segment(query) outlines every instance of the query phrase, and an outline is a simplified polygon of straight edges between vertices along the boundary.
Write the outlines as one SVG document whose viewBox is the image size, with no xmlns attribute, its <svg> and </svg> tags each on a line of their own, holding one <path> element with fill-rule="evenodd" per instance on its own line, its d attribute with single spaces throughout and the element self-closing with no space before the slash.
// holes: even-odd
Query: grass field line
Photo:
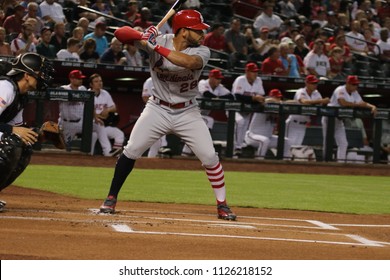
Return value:
<svg viewBox="0 0 390 280">
<path fill-rule="evenodd" d="M 309 243 L 339 245 L 355 246 L 376 247 L 385 247 L 378 242 L 373 241 L 354 235 L 354 238 L 349 237 L 359 243 L 349 242 L 331 241 L 302 239 L 286 238 L 262 237 L 250 236 L 234 235 L 216 234 L 203 234 L 195 233 L 173 232 L 168 232 L 146 231 L 136 231 L 129 229 L 122 225 L 120 226 L 116 224 L 114 228 L 115 231 L 120 232 L 132 234 L 158 235 L 170 235 L 179 236 L 202 237 L 220 238 L 237 239 L 264 240 L 274 241 L 291 242 Z M 125 229 L 125 231 L 121 231 L 121 228 Z"/>
</svg>

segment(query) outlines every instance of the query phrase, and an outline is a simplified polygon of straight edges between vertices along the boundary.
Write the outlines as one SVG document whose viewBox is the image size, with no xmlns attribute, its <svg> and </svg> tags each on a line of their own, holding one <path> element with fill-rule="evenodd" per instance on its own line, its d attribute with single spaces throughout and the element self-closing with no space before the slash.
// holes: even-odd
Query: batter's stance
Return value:
<svg viewBox="0 0 390 280">
<path fill-rule="evenodd" d="M 211 136 L 207 127 L 201 116 L 195 97 L 198 93 L 198 82 L 202 69 L 207 63 L 210 56 L 210 50 L 200 44 L 204 37 L 204 30 L 210 26 L 203 22 L 202 14 L 194 10 L 182 10 L 175 15 L 172 22 L 173 34 L 168 34 L 157 37 L 157 29 L 153 26 L 146 30 L 141 40 L 135 42 L 135 46 L 148 52 L 150 56 L 151 74 L 154 85 L 154 91 L 133 130 L 129 140 L 117 162 L 114 175 L 108 195 L 99 210 L 104 213 L 114 213 L 118 194 L 125 180 L 133 168 L 135 162 L 148 148 L 165 134 L 173 133 L 180 137 L 191 149 L 197 157 L 201 160 L 216 197 L 218 218 L 229 220 L 235 220 L 236 216 L 230 209 L 226 202 L 226 193 L 224 177 L 224 172 L 214 149 Z"/>
</svg>

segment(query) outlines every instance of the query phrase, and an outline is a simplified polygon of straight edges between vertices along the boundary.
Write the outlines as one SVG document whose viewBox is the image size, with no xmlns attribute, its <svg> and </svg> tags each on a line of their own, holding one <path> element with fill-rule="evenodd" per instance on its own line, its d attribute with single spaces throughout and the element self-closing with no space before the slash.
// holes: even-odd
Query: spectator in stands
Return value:
<svg viewBox="0 0 390 280">
<path fill-rule="evenodd" d="M 345 30 L 349 30 L 350 24 L 349 19 L 346 13 L 339 13 L 337 17 L 338 21 L 338 25 L 339 27 L 343 27 Z"/>
<path fill-rule="evenodd" d="M 0 5 L 0 26 L 3 27 L 3 25 L 5 18 L 5 14 L 3 8 L 2 10 Z"/>
<path fill-rule="evenodd" d="M 11 50 L 10 45 L 9 43 L 5 41 L 6 36 L 6 32 L 4 28 L 2 27 L 0 27 L 0 55 L 5 56 L 11 56 L 13 55 Z"/>
<path fill-rule="evenodd" d="M 30 24 L 26 23 L 23 23 L 22 27 L 22 31 L 18 36 L 18 37 L 13 40 L 12 40 L 10 45 L 12 53 L 16 56 L 27 52 L 36 52 L 36 47 L 33 41 L 34 41 L 33 28 Z"/>
<path fill-rule="evenodd" d="M 346 40 L 345 35 L 340 35 L 335 39 L 335 43 L 334 43 L 330 46 L 330 50 L 331 50 L 336 47 L 338 47 L 342 49 L 343 51 L 343 58 L 346 64 L 351 62 L 353 58 L 349 47 L 346 43 Z"/>
<path fill-rule="evenodd" d="M 187 1 L 183 3 L 183 9 L 190 9 L 199 10 L 201 6 L 201 4 L 199 0 L 187 0 Z"/>
<path fill-rule="evenodd" d="M 92 63 L 99 63 L 100 59 L 99 55 L 96 51 L 96 43 L 94 39 L 92 38 L 87 38 L 83 43 L 83 45 L 82 50 L 80 54 L 80 58 L 83 62 Z"/>
<path fill-rule="evenodd" d="M 255 39 L 256 39 L 253 33 L 252 26 L 249 24 L 245 24 L 243 28 L 243 33 L 246 38 L 247 47 L 248 51 L 248 54 L 251 54 L 255 52 L 254 45 L 255 43 L 256 45 Z"/>
<path fill-rule="evenodd" d="M 51 44 L 50 43 L 52 32 L 50 28 L 48 27 L 43 27 L 41 31 L 40 39 L 40 43 L 36 46 L 37 53 L 44 56 L 49 59 L 55 59 L 57 53 L 55 47 Z"/>
<path fill-rule="evenodd" d="M 126 64 L 124 65 L 131 66 L 136 66 L 140 67 L 143 66 L 143 59 L 140 52 L 139 51 L 133 44 L 125 44 L 123 52 L 126 58 Z"/>
<path fill-rule="evenodd" d="M 104 22 L 100 22 L 96 23 L 94 32 L 92 32 L 84 36 L 84 40 L 89 39 L 87 38 L 92 38 L 95 40 L 96 44 L 96 51 L 99 55 L 100 56 L 103 54 L 108 47 L 108 41 L 105 35 L 104 36 L 106 29 L 106 23 Z"/>
<path fill-rule="evenodd" d="M 232 88 L 232 94 L 235 96 L 236 100 L 247 103 L 257 102 L 259 103 L 263 103 L 265 99 L 264 97 L 265 93 L 263 86 L 262 80 L 258 75 L 259 69 L 256 63 L 246 63 L 245 74 L 237 77 L 233 83 Z M 241 154 L 241 150 L 244 144 L 244 140 L 245 134 L 248 129 L 249 124 L 252 114 L 244 112 L 236 112 L 235 117 L 236 124 L 235 133 L 235 141 L 234 145 L 235 149 L 234 154 L 235 157 L 239 157 Z"/>
<path fill-rule="evenodd" d="M 280 59 L 283 65 L 284 69 L 287 69 L 287 74 L 285 74 L 289 77 L 294 77 L 299 78 L 300 76 L 300 69 L 297 57 L 293 54 L 290 53 L 290 46 L 289 42 L 279 43 Z"/>
<path fill-rule="evenodd" d="M 377 45 L 378 47 L 374 49 L 375 53 L 381 61 L 388 62 L 390 62 L 390 48 L 389 33 L 389 29 L 385 27 L 380 30 L 380 40 L 378 40 Z"/>
<path fill-rule="evenodd" d="M 298 13 L 294 4 L 292 0 L 282 0 L 277 3 L 277 4 L 280 10 L 280 14 L 285 17 L 288 18 L 293 18 L 298 16 Z"/>
<path fill-rule="evenodd" d="M 88 19 L 84 17 L 83 17 L 79 19 L 77 23 L 77 27 L 79 27 L 83 28 L 84 34 L 88 34 L 89 32 L 88 33 L 89 23 L 90 23 Z"/>
<path fill-rule="evenodd" d="M 314 37 L 314 33 L 311 22 L 309 20 L 305 20 L 302 25 L 302 28 L 300 32 L 304 37 L 305 38 L 305 42 L 307 45 L 311 43 L 309 42 L 312 42 Z"/>
<path fill-rule="evenodd" d="M 346 80 L 346 84 L 340 86 L 335 89 L 328 105 L 329 106 L 357 108 L 369 108 L 374 115 L 376 112 L 376 106 L 373 105 L 367 102 L 363 101 L 357 90 L 359 83 L 358 76 L 348 76 Z M 346 136 L 345 127 L 342 119 L 335 118 L 335 127 L 334 136 L 337 147 L 337 162 L 345 162 L 347 153 L 348 143 Z M 324 139 L 324 150 L 326 146 L 326 134 L 328 121 L 328 117 L 322 117 L 322 123 Z"/>
<path fill-rule="evenodd" d="M 114 37 L 111 41 L 110 46 L 101 56 L 100 61 L 101 63 L 112 64 L 122 65 L 126 65 L 127 63 L 125 55 L 122 50 L 123 45 L 122 44 L 118 39 Z"/>
<path fill-rule="evenodd" d="M 278 37 L 279 39 L 280 40 L 285 37 L 294 38 L 294 36 L 298 35 L 299 32 L 297 28 L 299 27 L 294 19 L 289 19 L 288 21 L 287 19 L 283 25 L 287 28 L 282 32 L 280 32 Z"/>
<path fill-rule="evenodd" d="M 51 44 L 55 47 L 56 51 L 56 53 L 62 49 L 66 49 L 67 47 L 67 39 L 65 31 L 65 24 L 60 22 L 61 23 L 56 23 L 54 26 L 54 31 L 53 31 L 50 43 Z"/>
<path fill-rule="evenodd" d="M 334 47 L 329 53 L 329 57 L 330 69 L 329 78 L 332 79 L 339 80 L 343 80 L 345 79 L 345 75 L 343 72 L 344 61 L 343 56 L 343 50 L 339 47 Z"/>
<path fill-rule="evenodd" d="M 305 87 L 301 88 L 297 90 L 294 96 L 294 100 L 298 103 L 304 105 L 327 105 L 329 102 L 329 98 L 323 98 L 319 91 L 318 92 L 317 87 L 319 80 L 316 76 L 312 75 L 308 75 L 305 79 Z M 309 116 L 301 115 L 296 115 L 292 114 L 287 118 L 286 123 L 286 136 L 290 141 L 291 146 L 301 146 L 305 135 L 306 127 L 310 124 L 311 120 Z"/>
<path fill-rule="evenodd" d="M 98 139 L 102 147 L 104 157 L 105 156 L 116 156 L 122 151 L 122 147 L 124 143 L 124 133 L 119 128 L 111 126 L 105 126 L 104 121 L 108 119 L 110 114 L 118 112 L 116 106 L 111 96 L 107 91 L 103 89 L 103 84 L 102 77 L 98 74 L 94 74 L 89 77 L 90 85 L 90 90 L 94 92 L 95 96 L 94 102 L 95 106 L 95 121 L 93 127 L 93 131 L 97 133 L 93 135 L 91 153 L 94 154 L 94 146 L 97 139 Z M 109 139 L 113 139 L 115 143 L 111 146 Z"/>
<path fill-rule="evenodd" d="M 58 123 L 60 127 L 63 131 L 66 146 L 66 150 L 70 152 L 71 148 L 72 141 L 78 133 L 82 133 L 83 120 L 84 108 L 84 103 L 75 101 L 59 101 L 59 116 Z M 70 82 L 68 85 L 64 85 L 59 87 L 68 90 L 87 90 L 85 86 L 83 86 L 83 79 L 87 77 L 79 70 L 72 70 L 68 76 Z"/>
<path fill-rule="evenodd" d="M 11 15 L 7 17 L 6 18 L 3 24 L 3 26 L 5 29 L 7 34 L 17 33 L 16 34 L 23 32 L 22 31 L 23 17 L 24 16 L 25 8 L 19 4 L 15 6 L 14 10 L 14 14 Z"/>
<path fill-rule="evenodd" d="M 375 53 L 375 48 L 377 48 L 377 46 L 376 44 L 378 40 L 373 37 L 373 31 L 369 28 L 367 28 L 363 30 L 363 35 L 367 43 L 368 53 L 368 55 L 374 55 Z"/>
<path fill-rule="evenodd" d="M 35 2 L 29 2 L 27 6 L 27 13 L 23 18 L 24 21 L 27 21 L 27 19 L 32 18 L 36 20 L 35 30 L 34 33 L 36 37 L 39 37 L 42 29 L 44 26 L 45 25 L 43 20 L 38 16 L 37 16 L 39 9 L 39 5 Z"/>
<path fill-rule="evenodd" d="M 226 42 L 227 51 L 230 55 L 229 62 L 230 60 L 230 67 L 233 68 L 236 66 L 239 66 L 239 61 L 247 59 L 248 50 L 246 41 L 246 37 L 244 35 L 241 31 L 241 21 L 237 18 L 233 18 L 231 22 L 230 28 L 224 34 Z"/>
<path fill-rule="evenodd" d="M 294 38 L 295 47 L 294 48 L 294 54 L 298 56 L 303 60 L 304 58 L 309 52 L 310 51 L 305 42 L 305 38 L 301 33 Z"/>
<path fill-rule="evenodd" d="M 96 13 L 90 12 L 80 8 L 77 7 L 73 9 L 75 13 L 74 16 L 75 19 L 83 18 L 83 17 L 87 19 L 92 21 L 96 20 L 98 16 Z M 84 7 L 86 8 L 90 8 L 88 5 L 88 0 L 78 0 L 78 6 Z"/>
<path fill-rule="evenodd" d="M 42 17 L 46 24 L 47 24 L 52 27 L 57 23 L 61 23 L 66 24 L 67 22 L 66 18 L 64 14 L 62 6 L 53 0 L 45 0 L 40 5 L 39 4 L 42 15 Z"/>
<path fill-rule="evenodd" d="M 333 11 L 328 11 L 327 14 L 327 22 L 325 26 L 323 27 L 328 28 L 333 30 L 338 27 L 338 25 L 337 14 Z"/>
<path fill-rule="evenodd" d="M 288 69 L 284 67 L 282 62 L 280 58 L 280 51 L 278 47 L 276 46 L 272 46 L 274 47 L 271 47 L 268 53 L 268 57 L 262 62 L 261 69 L 262 74 L 265 75 L 286 76 L 289 71 L 290 71 L 290 66 Z"/>
<path fill-rule="evenodd" d="M 81 46 L 81 42 L 75 38 L 72 38 L 72 37 L 67 40 L 67 47 L 66 49 L 62 49 L 58 52 L 57 52 L 56 56 L 58 60 L 67 61 L 81 62 L 81 60 L 78 53 Z"/>
<path fill-rule="evenodd" d="M 219 23 L 215 23 L 211 28 L 210 32 L 205 35 L 204 43 L 203 44 L 208 47 L 215 50 L 220 51 L 225 51 L 226 45 L 224 33 L 225 31 L 223 24 Z"/>
<path fill-rule="evenodd" d="M 316 39 L 316 40 L 313 46 L 313 50 L 308 53 L 304 59 L 305 71 L 306 69 L 307 74 L 309 74 L 326 79 L 329 75 L 330 71 L 330 67 L 329 58 L 323 53 L 324 45 L 324 41 L 320 39 Z"/>
<path fill-rule="evenodd" d="M 137 0 L 129 0 L 128 2 L 127 11 L 124 15 L 123 18 L 133 24 L 135 23 L 133 22 L 141 17 L 139 13 L 138 12 L 138 4 Z"/>
<path fill-rule="evenodd" d="M 143 7 L 140 12 L 140 18 L 135 20 L 134 22 L 134 26 L 138 26 L 140 27 L 144 30 L 151 26 L 153 24 L 150 20 L 150 19 L 152 15 L 150 9 L 146 7 Z"/>
<path fill-rule="evenodd" d="M 253 25 L 256 30 L 259 30 L 261 27 L 266 26 L 269 28 L 270 36 L 273 38 L 277 38 L 279 33 L 280 28 L 283 23 L 282 19 L 278 16 L 273 13 L 273 6 L 270 4 L 265 4 L 263 7 L 263 12 L 256 18 L 254 23 Z"/>
<path fill-rule="evenodd" d="M 317 18 L 312 21 L 313 25 L 315 23 L 319 24 L 320 28 L 322 28 L 326 26 L 328 24 L 327 15 L 326 11 L 324 9 L 320 9 L 317 14 Z"/>
<path fill-rule="evenodd" d="M 342 35 L 343 36 L 344 36 L 346 32 L 345 33 L 345 28 L 341 26 L 337 27 L 333 30 L 333 35 L 328 38 L 328 43 L 332 44 L 331 45 L 335 43 L 337 37 Z"/>
<path fill-rule="evenodd" d="M 346 34 L 346 42 L 352 51 L 357 53 L 361 55 L 367 55 L 368 53 L 368 49 L 367 44 L 364 37 L 360 32 L 360 22 L 356 20 L 352 22 L 351 27 L 351 31 Z"/>
<path fill-rule="evenodd" d="M 102 0 L 96 0 L 94 4 L 90 7 L 93 9 L 101 13 L 111 16 L 113 16 L 113 14 L 112 12 L 109 4 Z"/>
<path fill-rule="evenodd" d="M 72 33 L 72 37 L 80 41 L 84 41 L 83 40 L 85 34 L 84 33 L 84 29 L 81 27 L 77 27 L 73 29 Z"/>
<path fill-rule="evenodd" d="M 253 45 L 255 52 L 258 56 L 256 56 L 253 54 L 250 55 L 252 61 L 253 60 L 261 61 L 263 60 L 267 57 L 269 49 L 270 49 L 272 45 L 272 41 L 269 37 L 269 28 L 267 27 L 262 27 L 260 30 L 260 34 L 258 38 L 255 39 L 255 43 Z"/>
</svg>

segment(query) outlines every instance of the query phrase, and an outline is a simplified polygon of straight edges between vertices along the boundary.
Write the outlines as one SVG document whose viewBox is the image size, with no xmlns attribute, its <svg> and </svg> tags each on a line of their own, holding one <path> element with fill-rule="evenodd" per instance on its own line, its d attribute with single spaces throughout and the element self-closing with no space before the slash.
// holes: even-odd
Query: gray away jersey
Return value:
<svg viewBox="0 0 390 280">
<path fill-rule="evenodd" d="M 148 48 L 144 49 L 149 53 L 150 58 L 151 78 L 152 76 L 154 86 L 153 95 L 160 99 L 170 103 L 177 103 L 186 102 L 194 98 L 199 94 L 198 87 L 198 81 L 204 67 L 207 63 L 210 57 L 210 49 L 204 46 L 197 47 L 190 47 L 180 52 L 190 55 L 197 55 L 201 57 L 203 61 L 203 65 L 201 69 L 197 70 L 191 70 L 175 65 L 159 54 Z M 174 51 L 173 41 L 174 34 L 165 34 L 157 37 L 157 44 Z M 137 47 L 140 47 L 140 44 L 136 44 Z"/>
</svg>

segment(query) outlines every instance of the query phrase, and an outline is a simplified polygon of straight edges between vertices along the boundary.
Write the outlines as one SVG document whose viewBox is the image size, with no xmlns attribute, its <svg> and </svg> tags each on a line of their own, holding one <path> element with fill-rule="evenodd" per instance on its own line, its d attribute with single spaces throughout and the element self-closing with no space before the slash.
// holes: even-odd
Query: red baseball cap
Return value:
<svg viewBox="0 0 390 280">
<path fill-rule="evenodd" d="M 246 71 L 255 72 L 259 72 L 260 69 L 258 67 L 256 63 L 250 62 L 252 63 L 247 63 L 246 66 Z"/>
<path fill-rule="evenodd" d="M 314 75 L 308 75 L 305 80 L 306 82 L 307 83 L 314 84 L 319 82 L 319 79 Z"/>
<path fill-rule="evenodd" d="M 283 96 L 280 90 L 278 89 L 272 89 L 268 94 L 268 96 L 273 97 L 280 98 L 284 97 Z"/>
<path fill-rule="evenodd" d="M 83 79 L 86 78 L 80 70 L 74 70 L 69 73 L 69 78 Z"/>
<path fill-rule="evenodd" d="M 264 33 L 269 32 L 269 28 L 265 26 L 261 28 L 260 31 L 262 33 Z"/>
<path fill-rule="evenodd" d="M 351 75 L 347 77 L 347 83 L 354 85 L 358 85 L 360 82 L 358 79 L 358 77 L 354 75 Z"/>
<path fill-rule="evenodd" d="M 211 78 L 222 79 L 225 77 L 221 74 L 223 73 L 218 69 L 214 69 L 210 71 L 209 74 L 209 78 Z"/>
</svg>

